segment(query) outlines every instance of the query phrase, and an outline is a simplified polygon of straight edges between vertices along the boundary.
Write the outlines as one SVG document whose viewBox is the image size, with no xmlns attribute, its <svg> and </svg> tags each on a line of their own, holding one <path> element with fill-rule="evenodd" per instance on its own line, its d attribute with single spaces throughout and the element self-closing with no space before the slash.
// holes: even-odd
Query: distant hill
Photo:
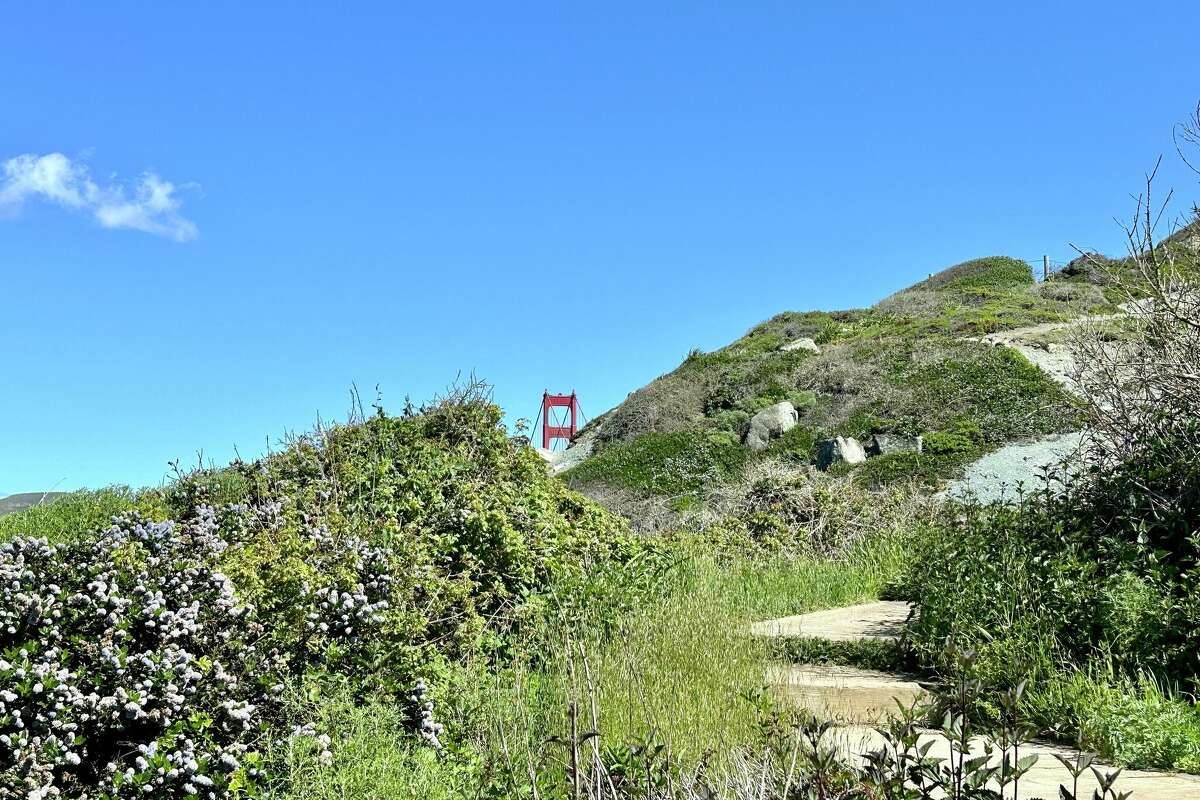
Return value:
<svg viewBox="0 0 1200 800">
<path fill-rule="evenodd" d="M 32 506 L 52 502 L 68 493 L 62 492 L 32 492 L 11 495 L 0 499 L 0 516 L 22 510 Z"/>
</svg>

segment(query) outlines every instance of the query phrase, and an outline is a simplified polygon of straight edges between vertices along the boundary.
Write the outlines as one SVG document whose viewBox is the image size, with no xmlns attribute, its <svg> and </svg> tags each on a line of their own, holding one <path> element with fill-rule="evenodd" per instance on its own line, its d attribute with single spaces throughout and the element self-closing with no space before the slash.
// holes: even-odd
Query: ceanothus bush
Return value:
<svg viewBox="0 0 1200 800">
<path fill-rule="evenodd" d="M 642 547 L 617 519 L 547 476 L 542 459 L 509 441 L 496 406 L 465 395 L 414 414 L 375 416 L 298 437 L 283 451 L 256 462 L 182 475 L 168 486 L 138 493 L 135 506 L 148 516 L 129 512 L 100 532 L 73 532 L 65 545 L 25 536 L 0 546 L 0 797 L 33 800 L 62 797 L 114 800 L 134 798 L 230 798 L 263 794 L 279 744 L 294 736 L 312 737 L 324 762 L 334 758 L 338 732 L 316 730 L 309 707 L 290 702 L 287 687 L 332 687 L 401 704 L 413 739 L 434 748 L 455 743 L 437 720 L 423 677 L 436 673 L 443 662 L 483 655 L 503 657 L 504 637 L 525 618 L 521 608 L 556 576 L 583 575 L 595 562 L 632 556 Z"/>
<path fill-rule="evenodd" d="M 98 798 L 224 798 L 257 793 L 261 759 L 255 747 L 278 711 L 282 681 L 307 665 L 276 646 L 256 607 L 244 601 L 220 566 L 231 548 L 284 528 L 278 507 L 227 506 L 219 510 L 203 506 L 186 522 L 153 522 L 132 513 L 116 518 L 111 528 L 62 545 L 25 537 L 0 546 L 0 795 L 40 800 L 61 796 Z M 303 588 L 289 601 L 298 606 L 289 612 L 306 620 L 304 653 L 317 654 L 335 646 L 352 648 L 385 620 L 391 583 L 388 552 L 353 537 L 337 538 L 323 528 L 301 526 L 297 533 L 327 584 Z M 322 572 L 322 560 L 337 566 Z"/>
</svg>

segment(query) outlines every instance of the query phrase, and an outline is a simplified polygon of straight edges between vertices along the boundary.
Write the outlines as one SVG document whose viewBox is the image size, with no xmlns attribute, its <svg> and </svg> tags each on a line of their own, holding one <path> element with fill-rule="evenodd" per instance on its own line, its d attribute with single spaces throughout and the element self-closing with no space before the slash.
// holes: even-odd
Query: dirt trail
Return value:
<svg viewBox="0 0 1200 800">
<path fill-rule="evenodd" d="M 1001 331 L 976 339 L 990 345 L 1011 347 L 1019 352 L 1071 392 L 1078 394 L 1079 388 L 1075 378 L 1075 361 L 1070 347 L 1062 343 L 1048 342 L 1043 338 L 1050 334 L 1088 324 L 1092 324 L 1119 319 L 1127 315 L 1123 312 L 1114 314 L 1085 316 L 1065 322 L 1047 323 Z"/>
<path fill-rule="evenodd" d="M 1044 472 L 1062 463 L 1078 461 L 1084 438 L 1082 430 L 1059 434 L 1053 434 L 1031 441 L 1012 443 L 987 454 L 966 467 L 962 478 L 950 482 L 943 496 L 959 499 L 973 499 L 983 503 L 1014 500 L 1021 488 L 1030 489 L 1039 486 Z M 972 340 L 1014 349 L 1073 394 L 1080 395 L 1074 355 L 1069 345 L 1052 341 L 1049 335 L 1083 325 L 1100 323 L 1125 317 L 1129 309 L 1125 308 L 1121 313 L 1085 316 L 1065 322 L 1045 323 L 997 332 Z"/>
</svg>

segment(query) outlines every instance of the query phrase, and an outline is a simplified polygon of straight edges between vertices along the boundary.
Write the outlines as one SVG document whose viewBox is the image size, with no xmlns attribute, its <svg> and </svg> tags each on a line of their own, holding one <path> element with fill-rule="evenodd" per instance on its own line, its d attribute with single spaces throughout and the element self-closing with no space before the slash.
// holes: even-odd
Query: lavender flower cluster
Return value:
<svg viewBox="0 0 1200 800">
<path fill-rule="evenodd" d="M 167 733 L 187 723 L 194 709 L 223 701 L 253 708 L 238 676 L 246 671 L 245 637 L 255 635 L 254 624 L 237 624 L 248 610 L 238 603 L 231 582 L 214 565 L 222 547 L 213 513 L 204 513 L 188 526 L 150 522 L 132 514 L 91 540 L 72 545 L 52 545 L 44 540 L 21 538 L 0 547 L 0 745 L 0 790 L 18 791 L 32 799 L 56 797 L 66 788 L 95 786 L 99 796 L 124 797 L 204 795 L 214 797 L 242 769 L 238 760 L 248 749 L 239 736 L 251 722 L 230 712 L 216 717 L 212 731 L 199 738 Z M 164 761 L 161 768 L 151 769 L 145 753 L 130 757 L 122 752 L 124 742 L 136 742 Z"/>
<path fill-rule="evenodd" d="M 228 549 L 283 521 L 278 508 L 228 506 L 218 510 L 202 506 L 188 522 L 151 522 L 133 513 L 117 518 L 111 528 L 64 545 L 25 537 L 0 546 L 0 796 L 44 800 L 62 796 L 116 800 L 132 798 L 206 798 L 214 800 L 254 793 L 262 763 L 254 744 L 274 718 L 282 682 L 297 665 L 282 652 L 281 640 L 268 632 L 255 606 L 241 601 L 233 583 L 220 569 Z M 372 635 L 385 618 L 394 578 L 387 572 L 390 553 L 352 537 L 337 542 L 322 528 L 304 528 L 301 534 L 323 553 L 335 552 L 342 567 L 334 584 L 301 591 L 299 612 L 309 621 L 308 641 L 354 643 Z M 276 644 L 261 653 L 260 646 L 268 640 Z"/>
<path fill-rule="evenodd" d="M 366 629 L 376 627 L 384 621 L 384 614 L 390 606 L 389 598 L 396 580 L 389 570 L 391 553 L 387 548 L 374 547 L 358 537 L 348 535 L 337 541 L 324 526 L 305 529 L 317 547 L 326 551 L 336 546 L 341 557 L 348 557 L 352 560 L 356 581 L 353 586 L 339 589 L 336 585 L 323 586 L 314 590 L 306 584 L 302 586 L 302 594 L 312 602 L 312 609 L 306 616 L 306 629 L 333 640 L 349 640 Z"/>
<path fill-rule="evenodd" d="M 411 723 L 424 742 L 435 749 L 442 750 L 442 745 L 440 737 L 444 730 L 444 725 L 435 721 L 433 711 L 434 705 L 428 694 L 428 687 L 424 679 L 418 679 L 415 684 L 409 697 Z"/>
</svg>

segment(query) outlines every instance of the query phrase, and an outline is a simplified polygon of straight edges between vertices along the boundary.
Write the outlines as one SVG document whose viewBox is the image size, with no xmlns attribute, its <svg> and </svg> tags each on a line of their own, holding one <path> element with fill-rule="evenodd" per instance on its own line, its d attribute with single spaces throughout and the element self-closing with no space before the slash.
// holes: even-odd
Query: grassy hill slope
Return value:
<svg viewBox="0 0 1200 800">
<path fill-rule="evenodd" d="M 756 326 L 743 337 L 716 352 L 692 352 L 679 367 L 637 391 L 590 426 L 596 444 L 592 457 L 564 475 L 570 485 L 598 496 L 615 489 L 636 496 L 684 497 L 738 476 L 749 463 L 776 458 L 801 466 L 811 463 L 816 441 L 841 434 L 865 440 L 877 432 L 926 436 L 924 455 L 901 453 L 873 458 L 857 470 L 862 480 L 874 486 L 914 477 L 931 483 L 987 451 L 1012 440 L 1075 429 L 1079 423 L 1073 400 L 1051 379 L 1015 352 L 982 344 L 974 338 L 996 331 L 1116 311 L 1115 297 L 1083 269 L 1037 284 L 1027 264 L 1008 257 L 987 257 L 950 267 L 865 309 L 782 313 Z M 785 399 L 801 410 L 800 423 L 763 453 L 752 453 L 740 443 L 753 413 Z M 821 352 L 781 347 L 804 336 L 815 341 Z"/>
</svg>

